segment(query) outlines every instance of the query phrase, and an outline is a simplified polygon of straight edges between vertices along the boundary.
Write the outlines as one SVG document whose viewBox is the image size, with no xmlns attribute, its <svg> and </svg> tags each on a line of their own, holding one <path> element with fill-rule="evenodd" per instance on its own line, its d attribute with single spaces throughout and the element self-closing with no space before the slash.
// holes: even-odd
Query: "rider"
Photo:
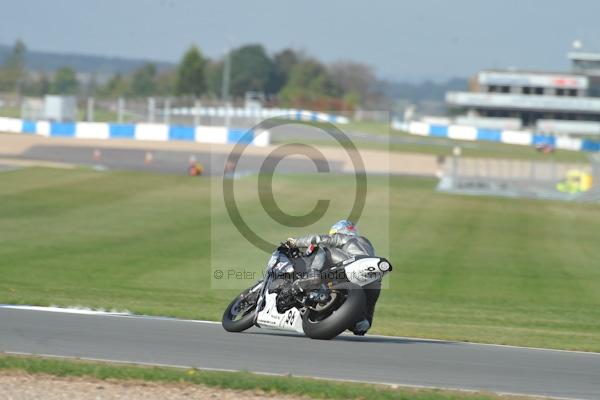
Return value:
<svg viewBox="0 0 600 400">
<path fill-rule="evenodd" d="M 331 227 L 328 235 L 308 235 L 297 239 L 289 238 L 286 242 L 292 247 L 300 249 L 311 249 L 314 245 L 318 246 L 309 268 L 307 278 L 299 280 L 296 284 L 303 290 L 315 288 L 320 285 L 319 273 L 327 262 L 337 263 L 358 255 L 374 256 L 374 250 L 370 241 L 359 233 L 354 223 L 347 220 L 340 220 Z M 356 323 L 352 330 L 355 335 L 363 335 L 368 331 L 372 324 L 375 306 L 379 296 L 381 287 L 381 281 L 376 281 L 363 287 L 366 295 L 366 307 L 364 317 Z"/>
</svg>

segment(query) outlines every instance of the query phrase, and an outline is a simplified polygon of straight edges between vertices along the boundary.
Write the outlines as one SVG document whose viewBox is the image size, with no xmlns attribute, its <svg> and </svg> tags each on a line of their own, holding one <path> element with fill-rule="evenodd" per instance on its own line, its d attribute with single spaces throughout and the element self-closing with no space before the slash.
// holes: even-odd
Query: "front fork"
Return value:
<svg viewBox="0 0 600 400">
<path fill-rule="evenodd" d="M 263 281 L 260 281 L 251 292 L 255 290 L 260 290 L 259 297 L 255 311 L 254 317 L 253 319 L 255 324 L 256 324 L 258 317 L 259 312 L 262 311 L 263 305 L 264 307 L 265 295 L 266 291 L 271 278 L 270 279 L 270 274 L 267 274 L 267 278 Z"/>
</svg>

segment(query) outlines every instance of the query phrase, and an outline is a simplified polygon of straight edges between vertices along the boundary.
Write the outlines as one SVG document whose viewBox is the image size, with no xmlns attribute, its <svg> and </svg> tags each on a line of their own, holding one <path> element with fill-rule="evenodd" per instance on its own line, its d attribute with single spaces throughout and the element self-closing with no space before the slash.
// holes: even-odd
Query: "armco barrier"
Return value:
<svg viewBox="0 0 600 400">
<path fill-rule="evenodd" d="M 527 131 L 505 130 L 485 129 L 462 125 L 448 125 L 432 124 L 420 121 L 416 121 L 405 123 L 397 121 L 393 121 L 392 126 L 393 129 L 405 131 L 411 134 L 415 135 L 437 137 L 443 137 L 453 139 L 473 141 L 487 141 L 504 143 L 509 144 L 534 146 L 543 145 L 548 145 L 560 149 L 577 151 L 600 152 L 600 142 L 596 142 L 591 140 L 566 137 L 560 137 L 549 135 L 544 135 Z"/>
<path fill-rule="evenodd" d="M 237 108 L 215 107 L 200 107 L 196 108 L 175 108 L 170 111 L 175 115 L 183 115 L 188 116 L 192 115 L 216 117 L 226 117 L 224 116 L 264 119 L 275 117 L 286 118 L 291 120 L 308 121 L 325 121 L 336 124 L 345 124 L 349 123 L 349 119 L 343 116 L 307 110 L 297 109 L 271 108 Z"/>
<path fill-rule="evenodd" d="M 57 122 L 22 120 L 20 119 L 0 117 L 0 132 L 34 134 L 51 137 L 62 137 L 84 139 L 123 139 L 161 141 L 184 141 L 217 144 L 233 144 L 241 141 L 258 146 L 268 146 L 270 142 L 270 135 L 268 131 L 257 134 L 251 130 L 247 131 L 242 129 L 208 126 L 190 126 L 142 123 L 138 124 L 123 124 L 84 122 Z"/>
</svg>

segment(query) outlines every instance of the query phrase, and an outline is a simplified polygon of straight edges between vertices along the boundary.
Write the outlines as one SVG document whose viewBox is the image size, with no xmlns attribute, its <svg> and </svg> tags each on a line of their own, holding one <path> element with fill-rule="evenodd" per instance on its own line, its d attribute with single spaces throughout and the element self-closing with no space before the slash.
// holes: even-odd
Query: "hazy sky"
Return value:
<svg viewBox="0 0 600 400">
<path fill-rule="evenodd" d="M 290 46 L 301 49 L 325 61 L 352 60 L 364 62 L 373 66 L 378 76 L 399 80 L 444 79 L 456 76 L 466 77 L 482 68 L 511 66 L 525 68 L 563 70 L 569 67 L 565 55 L 574 39 L 581 38 L 588 49 L 600 49 L 600 1 L 596 0 L 377 0 L 365 1 L 261 0 L 217 1 L 183 0 L 1 0 L 0 43 L 9 44 L 19 37 L 32 49 L 176 61 L 191 43 L 197 43 L 208 56 L 219 57 L 229 42 L 235 45 L 256 42 L 264 44 L 270 52 Z"/>
</svg>

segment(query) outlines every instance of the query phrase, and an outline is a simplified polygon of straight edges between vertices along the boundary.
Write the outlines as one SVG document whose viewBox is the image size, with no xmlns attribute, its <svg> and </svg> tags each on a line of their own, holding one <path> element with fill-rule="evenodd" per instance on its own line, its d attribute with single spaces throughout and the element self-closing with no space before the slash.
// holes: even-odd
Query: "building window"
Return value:
<svg viewBox="0 0 600 400">
<path fill-rule="evenodd" d="M 543 95 L 544 93 L 544 88 L 542 87 L 536 87 L 534 90 L 536 95 Z"/>
<path fill-rule="evenodd" d="M 564 96 L 565 94 L 565 89 L 559 88 L 557 88 L 556 91 L 556 95 L 559 96 Z"/>
<path fill-rule="evenodd" d="M 531 88 L 529 87 L 523 87 L 522 89 L 522 93 L 527 95 L 531 94 Z"/>
<path fill-rule="evenodd" d="M 577 96 L 577 89 L 568 89 L 568 95 L 573 97 Z"/>
<path fill-rule="evenodd" d="M 488 92 L 496 92 L 497 90 L 497 86 L 495 85 L 489 85 L 488 88 Z"/>
<path fill-rule="evenodd" d="M 504 93 L 509 93 L 510 91 L 510 86 L 501 86 L 501 92 Z"/>
</svg>

